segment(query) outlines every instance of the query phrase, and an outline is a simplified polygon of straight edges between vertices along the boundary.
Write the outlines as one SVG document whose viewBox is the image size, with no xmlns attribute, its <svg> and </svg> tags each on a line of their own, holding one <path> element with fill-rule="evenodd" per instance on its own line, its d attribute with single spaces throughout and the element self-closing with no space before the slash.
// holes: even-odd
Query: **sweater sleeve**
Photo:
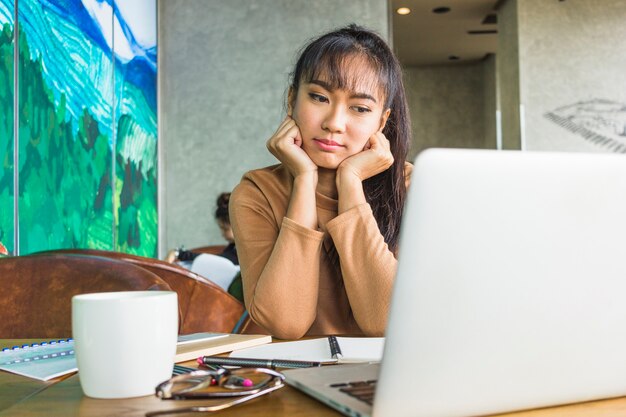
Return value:
<svg viewBox="0 0 626 417">
<path fill-rule="evenodd" d="M 369 204 L 365 203 L 355 207 L 339 215 L 327 223 L 327 229 L 332 238 L 340 259 L 340 266 L 346 291 L 355 320 L 364 333 L 371 336 L 380 336 L 384 334 L 386 325 L 393 283 L 397 267 L 397 261 L 381 234 Z"/>
<path fill-rule="evenodd" d="M 323 237 L 323 233 L 305 227 L 286 217 L 276 218 L 268 199 L 252 181 L 244 178 L 232 193 L 230 204 L 230 218 L 233 229 L 242 275 L 245 305 L 252 319 L 276 337 L 294 339 L 302 337 L 310 327 L 316 318 L 319 283 L 319 266 Z"/>
</svg>

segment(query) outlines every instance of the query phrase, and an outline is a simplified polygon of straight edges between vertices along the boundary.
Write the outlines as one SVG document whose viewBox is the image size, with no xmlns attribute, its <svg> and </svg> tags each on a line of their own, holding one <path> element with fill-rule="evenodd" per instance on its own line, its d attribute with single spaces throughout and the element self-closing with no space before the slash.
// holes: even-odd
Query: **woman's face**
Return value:
<svg viewBox="0 0 626 417">
<path fill-rule="evenodd" d="M 332 89 L 323 76 L 310 82 L 301 82 L 292 105 L 292 117 L 299 128 L 302 138 L 302 148 L 319 168 L 336 169 L 347 158 L 364 150 L 371 136 L 384 127 L 390 111 L 384 108 L 384 98 L 379 90 L 377 82 L 373 82 L 375 77 L 372 71 L 368 71 L 369 74 L 353 74 L 362 82 L 357 82 L 354 90 Z"/>
<path fill-rule="evenodd" d="M 231 225 L 229 223 L 222 220 L 218 220 L 217 223 L 222 235 L 224 239 L 230 243 L 234 242 L 234 237 Z"/>
</svg>

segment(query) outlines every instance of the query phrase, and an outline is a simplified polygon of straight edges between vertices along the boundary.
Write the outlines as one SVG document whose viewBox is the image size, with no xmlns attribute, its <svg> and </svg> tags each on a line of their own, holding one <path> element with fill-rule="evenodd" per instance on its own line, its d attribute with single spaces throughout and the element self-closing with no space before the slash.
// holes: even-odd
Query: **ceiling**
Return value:
<svg viewBox="0 0 626 417">
<path fill-rule="evenodd" d="M 489 14 L 494 19 L 497 0 L 390 0 L 394 50 L 403 66 L 407 67 L 431 65 L 448 65 L 482 60 L 487 53 L 495 53 L 497 46 L 497 33 L 479 33 L 483 31 L 493 32 L 497 30 L 497 23 L 483 23 Z M 412 11 L 407 15 L 400 15 L 395 11 L 401 7 L 407 7 Z M 437 14 L 432 10 L 445 6 L 451 10 L 447 13 Z M 478 31 L 478 34 L 469 34 L 468 31 Z"/>
</svg>

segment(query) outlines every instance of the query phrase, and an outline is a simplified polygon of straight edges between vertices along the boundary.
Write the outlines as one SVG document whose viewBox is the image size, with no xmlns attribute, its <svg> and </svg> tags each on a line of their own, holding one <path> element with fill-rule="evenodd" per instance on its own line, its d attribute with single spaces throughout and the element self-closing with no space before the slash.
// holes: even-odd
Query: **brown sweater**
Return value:
<svg viewBox="0 0 626 417">
<path fill-rule="evenodd" d="M 362 204 L 337 216 L 338 202 L 317 192 L 318 230 L 312 230 L 299 224 L 285 216 L 292 189 L 292 177 L 281 164 L 248 172 L 232 193 L 230 203 L 230 217 L 241 267 L 245 304 L 252 319 L 276 338 L 296 339 L 306 335 L 322 335 L 339 334 L 380 336 L 384 333 L 397 261 L 381 235 L 369 204 Z M 340 267 L 332 264 L 328 256 L 334 244 L 340 260 Z M 407 163 L 407 176 L 412 166 Z"/>
</svg>

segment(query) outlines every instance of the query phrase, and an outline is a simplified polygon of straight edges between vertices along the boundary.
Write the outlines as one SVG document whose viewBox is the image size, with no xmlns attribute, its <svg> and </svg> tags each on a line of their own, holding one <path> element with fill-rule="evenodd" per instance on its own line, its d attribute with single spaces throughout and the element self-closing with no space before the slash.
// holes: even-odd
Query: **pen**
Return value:
<svg viewBox="0 0 626 417">
<path fill-rule="evenodd" d="M 206 365 L 234 366 L 243 367 L 258 367 L 275 369 L 278 368 L 297 368 L 318 367 L 323 364 L 320 362 L 302 361 L 290 360 L 282 360 L 278 359 L 270 360 L 263 359 L 241 358 L 220 357 L 205 356 L 197 358 L 198 363 Z"/>
</svg>

